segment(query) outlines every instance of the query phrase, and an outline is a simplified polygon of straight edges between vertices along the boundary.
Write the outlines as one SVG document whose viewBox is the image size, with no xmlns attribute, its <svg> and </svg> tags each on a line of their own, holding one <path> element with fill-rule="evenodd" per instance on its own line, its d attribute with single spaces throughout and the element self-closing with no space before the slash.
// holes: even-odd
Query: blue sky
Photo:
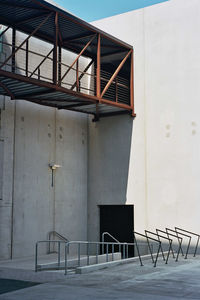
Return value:
<svg viewBox="0 0 200 300">
<path fill-rule="evenodd" d="M 130 11 L 134 9 L 136 9 L 159 3 L 162 2 L 169 1 L 167 0 L 53 0 L 57 3 L 63 7 L 70 12 L 74 14 L 84 20 L 89 22 L 92 21 L 103 18 L 122 13 Z"/>
</svg>

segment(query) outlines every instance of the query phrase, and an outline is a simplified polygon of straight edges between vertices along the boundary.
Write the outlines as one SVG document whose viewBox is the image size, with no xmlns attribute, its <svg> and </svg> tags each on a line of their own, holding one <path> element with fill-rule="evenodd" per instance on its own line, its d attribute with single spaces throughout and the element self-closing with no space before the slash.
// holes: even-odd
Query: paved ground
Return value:
<svg viewBox="0 0 200 300">
<path fill-rule="evenodd" d="M 118 299 L 122 300 L 126 299 L 137 300 L 163 300 L 186 299 L 191 300 L 196 299 L 200 299 L 200 257 L 194 258 L 190 257 L 186 260 L 182 258 L 177 263 L 171 258 L 167 266 L 160 259 L 156 268 L 154 269 L 150 260 L 144 262 L 144 266 L 140 267 L 138 263 L 132 263 L 124 265 L 116 266 L 112 268 L 94 272 L 89 274 L 64 276 L 62 272 L 40 272 L 36 273 L 32 270 L 24 269 L 21 261 L 21 269 L 11 264 L 0 264 L 0 278 L 18 279 L 42 283 L 42 284 L 6 293 L 0 295 L 0 300 L 53 300 L 102 299 Z"/>
<path fill-rule="evenodd" d="M 28 281 L 15 280 L 11 279 L 1 279 L 0 277 L 0 294 L 8 293 L 9 292 L 18 290 L 37 285 L 37 283 L 33 283 Z"/>
</svg>

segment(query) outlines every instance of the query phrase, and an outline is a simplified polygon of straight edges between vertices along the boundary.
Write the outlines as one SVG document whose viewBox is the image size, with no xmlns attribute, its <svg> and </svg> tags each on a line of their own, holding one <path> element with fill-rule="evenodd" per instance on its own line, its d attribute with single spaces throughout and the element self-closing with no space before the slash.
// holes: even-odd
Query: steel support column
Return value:
<svg viewBox="0 0 200 300">
<path fill-rule="evenodd" d="M 97 51 L 97 61 L 96 78 L 96 96 L 99 98 L 101 98 L 101 36 L 102 35 L 98 34 L 98 38 Z"/>
<path fill-rule="evenodd" d="M 62 65 L 62 49 L 60 45 L 59 44 L 58 55 L 58 82 L 60 82 L 61 78 L 62 67 L 61 63 Z"/>
<path fill-rule="evenodd" d="M 79 60 L 77 60 L 76 65 L 76 91 L 79 92 L 80 91 L 79 80 Z"/>
<path fill-rule="evenodd" d="M 14 27 L 12 30 L 12 72 L 15 73 L 15 53 L 16 39 L 16 30 Z"/>
<path fill-rule="evenodd" d="M 131 59 L 130 74 L 130 105 L 132 108 L 132 116 L 135 116 L 134 109 L 134 52 L 132 51 L 131 55 Z"/>
<path fill-rule="evenodd" d="M 53 58 L 53 82 L 56 86 L 57 82 L 57 78 L 58 68 L 57 69 L 58 63 L 58 13 L 56 13 L 55 16 L 55 37 L 54 41 Z"/>
<path fill-rule="evenodd" d="M 26 65 L 25 70 L 26 68 L 26 76 L 28 76 L 28 69 L 29 55 L 29 40 L 27 40 L 26 45 Z"/>
</svg>

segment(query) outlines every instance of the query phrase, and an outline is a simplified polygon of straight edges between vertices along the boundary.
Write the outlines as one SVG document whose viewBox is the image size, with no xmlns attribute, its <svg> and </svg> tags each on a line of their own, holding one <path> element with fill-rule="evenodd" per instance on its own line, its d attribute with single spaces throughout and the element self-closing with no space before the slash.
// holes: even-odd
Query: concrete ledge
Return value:
<svg viewBox="0 0 200 300">
<path fill-rule="evenodd" d="M 51 269 L 58 268 L 58 263 L 54 261 L 55 262 L 50 262 L 42 264 L 38 264 L 38 268 L 37 266 L 38 271 Z M 113 253 L 113 261 L 112 259 L 112 255 L 110 252 L 108 255 L 108 262 L 118 261 L 121 260 L 121 254 L 120 252 L 117 252 Z M 78 261 L 77 257 L 73 259 L 69 259 L 67 263 L 69 269 L 70 268 L 77 267 Z M 98 255 L 98 264 L 106 263 L 106 254 L 101 254 L 103 255 Z M 82 256 L 80 259 L 80 267 L 87 266 L 87 256 Z M 90 266 L 93 265 L 97 265 L 96 262 L 96 256 L 90 256 L 89 259 Z M 60 269 L 64 268 L 65 264 L 65 262 L 63 259 L 60 263 Z"/>
<path fill-rule="evenodd" d="M 95 271 L 100 270 L 106 268 L 108 268 L 119 265 L 126 264 L 133 262 L 137 262 L 136 261 L 140 264 L 139 258 L 138 256 L 136 257 L 129 258 L 125 259 L 122 259 L 115 261 L 106 262 L 92 265 L 80 267 L 76 268 L 76 274 L 84 274 Z M 151 256 L 150 254 L 148 255 L 141 256 L 142 261 L 147 260 L 151 258 Z M 163 256 L 161 255 L 163 254 L 159 254 L 159 257 Z M 163 252 L 166 253 L 168 252 Z M 155 254 L 154 255 L 155 257 Z"/>
</svg>

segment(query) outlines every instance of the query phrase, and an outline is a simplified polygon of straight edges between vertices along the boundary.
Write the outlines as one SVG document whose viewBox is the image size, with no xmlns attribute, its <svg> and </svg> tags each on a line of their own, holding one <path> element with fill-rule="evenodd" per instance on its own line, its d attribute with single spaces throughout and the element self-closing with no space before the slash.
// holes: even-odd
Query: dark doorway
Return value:
<svg viewBox="0 0 200 300">
<path fill-rule="evenodd" d="M 102 236 L 103 232 L 108 232 L 113 236 L 120 242 L 134 243 L 133 233 L 134 227 L 134 222 L 133 218 L 134 214 L 134 206 L 132 205 L 100 205 L 100 232 L 101 242 L 102 240 Z M 134 255 L 134 247 L 130 247 L 129 253 L 130 257 Z M 105 237 L 105 241 L 110 242 L 115 242 L 110 237 L 106 236 Z"/>
</svg>

